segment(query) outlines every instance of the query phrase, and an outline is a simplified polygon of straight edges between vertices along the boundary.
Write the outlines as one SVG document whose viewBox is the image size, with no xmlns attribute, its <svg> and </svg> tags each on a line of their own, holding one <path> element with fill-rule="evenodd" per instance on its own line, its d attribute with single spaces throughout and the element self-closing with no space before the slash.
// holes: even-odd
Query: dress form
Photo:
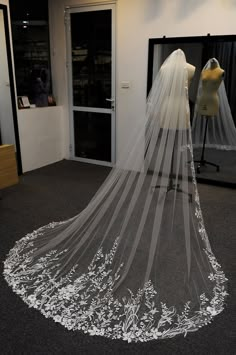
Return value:
<svg viewBox="0 0 236 355">
<path fill-rule="evenodd" d="M 202 148 L 204 139 L 206 117 L 208 117 L 208 124 L 205 145 L 205 147 L 220 150 L 225 150 L 227 151 L 236 150 L 236 129 L 228 99 L 224 81 L 222 80 L 215 97 L 218 103 L 219 109 L 212 112 L 214 116 L 206 116 L 206 114 L 210 114 L 208 104 L 208 110 L 204 110 L 200 105 L 206 97 L 206 86 L 211 84 L 209 82 L 204 84 L 200 79 L 197 91 L 197 99 L 193 113 L 192 124 L 192 140 L 194 148 Z M 203 67 L 202 74 L 204 80 L 204 74 L 217 72 L 218 67 L 219 81 L 224 78 L 219 75 L 222 73 L 219 62 L 214 58 L 215 63 L 213 63 L 216 67 L 214 71 L 209 69 L 212 67 L 212 59 L 211 57 Z"/>
<path fill-rule="evenodd" d="M 216 170 L 219 171 L 219 165 L 205 160 L 204 158 L 206 137 L 208 124 L 208 119 L 213 119 L 218 114 L 219 110 L 219 101 L 218 92 L 217 92 L 222 81 L 224 76 L 224 69 L 220 68 L 216 59 L 212 58 L 210 61 L 210 65 L 209 68 L 203 69 L 201 74 L 202 90 L 200 97 L 198 99 L 197 106 L 197 110 L 201 117 L 206 119 L 205 126 L 204 138 L 203 142 L 201 159 L 194 162 L 198 162 L 197 171 L 199 174 L 201 166 L 210 165 L 216 167 Z"/>
<path fill-rule="evenodd" d="M 213 57 L 210 62 L 210 68 L 203 69 L 201 75 L 202 87 L 202 91 L 197 103 L 197 109 L 199 113 L 203 116 L 209 116 L 214 117 L 218 113 L 219 109 L 219 99 L 217 91 L 223 79 L 224 75 L 224 70 L 219 67 L 216 61 Z"/>
<path fill-rule="evenodd" d="M 160 114 L 160 125 L 162 129 L 188 129 L 189 127 L 189 106 L 186 107 L 186 112 L 180 114 L 177 118 L 174 114 L 175 120 L 173 119 L 169 122 L 165 119 L 167 111 L 171 108 L 174 112 L 179 112 L 178 108 L 180 104 L 180 96 L 179 98 L 177 94 L 175 97 L 170 99 L 169 97 L 166 97 L 161 111 Z M 187 77 L 186 84 L 185 82 L 186 92 L 186 96 L 188 93 L 188 89 L 190 85 L 196 69 L 192 64 L 186 63 Z M 164 71 L 168 70 L 168 66 L 164 66 L 161 70 Z"/>
<path fill-rule="evenodd" d="M 189 129 L 190 120 L 189 116 L 190 114 L 189 109 L 189 105 L 186 105 L 186 111 L 180 113 L 177 118 L 174 114 L 175 120 L 169 121 L 171 122 L 166 122 L 165 117 L 167 111 L 171 106 L 173 111 L 179 112 L 180 98 L 176 95 L 175 97 L 170 100 L 167 96 L 164 102 L 163 108 L 161 112 L 161 117 L 160 121 L 161 129 L 185 130 Z M 173 173 L 174 165 L 174 149 L 172 153 L 171 167 L 171 171 L 169 177 L 169 181 L 167 187 L 167 192 L 171 191 L 176 189 L 177 192 L 180 192 L 188 195 L 189 198 L 189 202 L 192 202 L 192 195 L 182 190 L 179 186 L 179 184 L 175 185 L 174 182 L 174 171 Z M 186 62 L 187 78 L 185 85 L 186 91 L 186 96 L 188 96 L 188 90 L 195 72 L 196 67 L 191 64 L 187 63 Z M 157 185 L 153 188 L 160 188 L 160 185 Z M 169 69 L 164 67 L 164 70 Z"/>
</svg>

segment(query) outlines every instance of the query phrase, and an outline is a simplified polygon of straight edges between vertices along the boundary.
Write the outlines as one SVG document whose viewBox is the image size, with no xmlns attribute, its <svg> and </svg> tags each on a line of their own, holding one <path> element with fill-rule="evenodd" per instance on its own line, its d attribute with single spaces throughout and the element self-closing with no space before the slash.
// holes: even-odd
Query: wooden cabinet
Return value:
<svg viewBox="0 0 236 355">
<path fill-rule="evenodd" d="M 13 145 L 0 145 L 0 189 L 13 185 L 18 183 L 18 177 L 16 159 L 15 154 L 15 150 Z"/>
</svg>

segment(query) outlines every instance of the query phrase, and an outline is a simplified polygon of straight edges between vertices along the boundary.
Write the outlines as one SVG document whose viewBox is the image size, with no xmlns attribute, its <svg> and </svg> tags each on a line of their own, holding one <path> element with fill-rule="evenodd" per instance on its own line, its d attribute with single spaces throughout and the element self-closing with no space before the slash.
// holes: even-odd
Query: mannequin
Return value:
<svg viewBox="0 0 236 355">
<path fill-rule="evenodd" d="M 204 137 L 205 139 L 205 147 L 210 148 L 224 150 L 236 150 L 236 129 L 231 112 L 223 79 L 224 75 L 224 71 L 220 67 L 220 63 L 214 58 L 210 58 L 202 70 L 202 80 L 199 81 L 196 105 L 195 106 L 192 127 L 192 135 L 193 145 L 195 148 L 199 148 L 203 147 Z M 215 75 L 215 81 L 212 80 Z M 207 130 L 205 129 L 207 123 Z"/>
<path fill-rule="evenodd" d="M 219 109 L 219 99 L 217 91 L 223 79 L 224 75 L 224 70 L 219 67 L 215 58 L 210 59 L 210 67 L 202 70 L 201 76 L 202 86 L 202 91 L 200 96 L 198 100 L 197 107 L 199 113 L 204 116 L 210 116 L 214 117 L 218 113 Z"/>
<path fill-rule="evenodd" d="M 180 99 L 177 94 L 170 100 L 168 96 L 164 101 L 163 107 L 160 114 L 161 116 L 160 123 L 161 129 L 166 130 L 185 130 L 189 129 L 190 121 L 189 105 L 186 105 L 186 111 L 182 112 L 179 108 L 180 103 Z M 189 193 L 181 189 L 177 183 L 177 186 L 174 182 L 174 158 L 176 146 L 177 142 L 176 141 L 173 147 L 171 166 L 171 169 L 168 181 L 167 192 L 174 190 L 188 195 L 189 199 L 189 202 L 192 202 L 192 195 Z M 185 84 L 186 93 L 186 97 L 188 97 L 188 90 L 195 72 L 196 67 L 191 64 L 186 63 L 187 75 L 187 81 Z M 166 116 L 170 113 L 170 110 L 173 110 L 171 116 L 171 121 L 166 120 Z M 168 70 L 168 66 L 165 66 L 160 69 L 164 71 Z M 153 188 L 160 188 L 160 185 L 157 185 Z M 175 115 L 175 112 L 179 112 L 179 115 Z"/>
<path fill-rule="evenodd" d="M 205 160 L 204 157 L 206 139 L 208 123 L 209 118 L 214 119 L 219 111 L 219 97 L 217 92 L 222 81 L 224 76 L 224 71 L 219 65 L 218 61 L 214 58 L 211 58 L 207 66 L 202 70 L 201 74 L 201 78 L 200 78 L 202 86 L 200 95 L 197 101 L 197 111 L 201 116 L 202 118 L 206 118 L 204 137 L 202 149 L 201 159 L 194 162 L 198 162 L 197 171 L 199 174 L 201 166 L 210 165 L 216 167 L 216 170 L 219 171 L 219 165 Z"/>
<path fill-rule="evenodd" d="M 162 129 L 185 129 L 189 128 L 189 107 L 186 107 L 186 111 L 184 115 L 180 114 L 178 118 L 177 119 L 177 123 L 173 118 L 170 122 L 166 122 L 165 117 L 166 114 L 169 109 L 169 106 L 171 106 L 173 111 L 178 111 L 179 104 L 180 104 L 178 95 L 176 95 L 175 98 L 172 98 L 171 103 L 168 97 L 165 100 L 162 109 L 160 113 L 161 118 L 160 121 L 160 125 Z M 196 69 L 192 64 L 186 63 L 187 75 L 186 91 L 186 95 L 188 95 L 188 89 L 190 85 Z M 163 73 L 163 75 L 165 75 L 164 71 L 168 70 L 168 66 L 166 66 L 168 65 L 162 66 L 161 70 Z M 173 115 L 173 117 L 175 117 L 176 118 L 177 117 Z"/>
<path fill-rule="evenodd" d="M 188 87 L 190 86 L 193 76 L 194 76 L 196 67 L 191 64 L 187 63 L 188 79 Z"/>
</svg>

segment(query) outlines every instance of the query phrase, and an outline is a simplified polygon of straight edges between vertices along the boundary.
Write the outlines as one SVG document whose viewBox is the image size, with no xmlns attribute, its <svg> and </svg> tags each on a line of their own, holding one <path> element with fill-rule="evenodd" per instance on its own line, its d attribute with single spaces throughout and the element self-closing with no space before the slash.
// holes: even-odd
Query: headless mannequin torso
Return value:
<svg viewBox="0 0 236 355">
<path fill-rule="evenodd" d="M 194 162 L 198 163 L 197 169 L 197 173 L 200 173 L 201 166 L 210 165 L 216 167 L 216 171 L 220 171 L 220 166 L 212 162 L 205 160 L 204 156 L 207 131 L 209 118 L 214 118 L 218 114 L 219 110 L 219 104 L 218 89 L 223 79 L 224 75 L 224 70 L 220 68 L 219 64 L 215 58 L 211 58 L 206 68 L 203 69 L 201 75 L 201 82 L 202 86 L 200 95 L 197 102 L 197 111 L 201 116 L 206 118 L 206 122 L 205 124 L 203 144 L 202 148 L 201 159 Z"/>
<path fill-rule="evenodd" d="M 190 85 L 195 72 L 195 68 L 196 70 L 195 66 L 191 65 L 192 64 L 187 63 L 188 79 L 188 88 Z"/>
<path fill-rule="evenodd" d="M 166 112 L 168 109 L 169 105 L 171 105 L 172 109 L 175 113 L 179 111 L 178 107 L 180 104 L 180 97 L 176 96 L 176 97 L 172 98 L 170 103 L 170 101 L 169 97 L 167 97 L 163 105 L 163 107 L 160 114 L 161 114 L 160 124 L 161 128 L 166 129 L 188 129 L 190 121 L 189 120 L 189 109 L 187 105 L 186 110 L 186 114 L 182 115 L 177 118 L 178 122 L 173 122 L 173 120 L 169 121 L 171 122 L 166 122 Z M 186 70 L 187 68 L 187 76 L 186 91 L 186 95 L 190 84 L 195 72 L 195 66 L 191 65 L 192 64 L 187 63 Z M 161 69 L 168 70 L 168 68 L 167 68 L 163 68 Z M 176 117 L 175 115 L 172 116 Z"/>
<path fill-rule="evenodd" d="M 185 85 L 185 91 L 186 97 L 181 90 L 179 94 L 175 94 L 175 96 L 171 98 L 167 96 L 164 100 L 162 108 L 160 114 L 160 128 L 163 130 L 172 130 L 175 134 L 170 171 L 167 175 L 168 182 L 166 186 L 166 192 L 173 190 L 188 195 L 189 201 L 190 203 L 192 200 L 192 194 L 175 184 L 174 171 L 173 173 L 175 156 L 176 146 L 175 142 L 177 141 L 176 134 L 179 130 L 184 131 L 190 128 L 190 121 L 189 114 L 190 116 L 188 101 L 188 89 L 190 85 L 195 72 L 195 67 L 187 62 L 185 67 L 187 74 Z M 186 102 L 186 110 L 179 110 L 182 106 L 183 100 Z M 168 67 L 162 67 L 162 70 L 168 70 Z M 153 188 L 160 188 L 160 185 L 157 185 Z M 180 112 L 177 117 L 176 112 Z"/>
<path fill-rule="evenodd" d="M 199 113 L 204 116 L 214 116 L 218 114 L 219 108 L 219 100 L 217 91 L 223 79 L 224 74 L 224 70 L 220 68 L 213 57 L 210 62 L 210 68 L 204 69 L 201 74 L 202 87 L 202 91 L 200 96 L 198 100 L 197 107 Z"/>
</svg>

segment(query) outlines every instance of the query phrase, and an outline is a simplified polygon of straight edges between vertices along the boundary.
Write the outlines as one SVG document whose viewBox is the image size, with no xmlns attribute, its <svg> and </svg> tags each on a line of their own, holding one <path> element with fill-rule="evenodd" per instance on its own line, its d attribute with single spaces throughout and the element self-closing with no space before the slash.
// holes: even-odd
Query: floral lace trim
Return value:
<svg viewBox="0 0 236 355">
<path fill-rule="evenodd" d="M 192 160 L 191 167 L 195 192 L 195 215 L 198 221 L 198 230 L 202 239 L 206 244 L 205 252 L 212 266 L 212 271 L 208 278 L 214 283 L 212 299 L 208 299 L 204 293 L 199 298 L 199 311 L 191 310 L 191 302 L 186 302 L 182 312 L 178 314 L 175 307 L 162 302 L 158 304 L 154 301 L 157 291 L 150 280 L 135 294 L 128 289 L 129 297 L 123 297 L 121 301 L 113 297 L 113 288 L 119 277 L 123 265 L 121 264 L 112 277 L 112 264 L 118 243 L 118 237 L 109 253 L 105 254 L 102 248 L 98 250 L 89 266 L 87 272 L 76 278 L 75 275 L 78 265 L 74 266 L 66 276 L 59 278 L 55 269 L 59 268 L 59 257 L 68 250 L 60 252 L 53 250 L 39 259 L 36 264 L 31 264 L 34 251 L 34 240 L 45 233 L 45 229 L 54 228 L 59 225 L 67 222 L 54 222 L 37 230 L 18 241 L 9 253 L 4 265 L 4 277 L 15 293 L 20 295 L 26 304 L 41 311 L 44 316 L 53 318 L 55 322 L 59 322 L 68 329 L 75 330 L 80 330 L 91 335 L 99 335 L 115 339 L 122 339 L 129 342 L 146 341 L 173 337 L 178 334 L 192 332 L 211 322 L 212 318 L 223 310 L 225 298 L 227 294 L 225 286 L 227 280 L 220 266 L 212 252 L 204 225 L 197 188 L 194 164 Z M 193 157 L 192 145 L 187 145 L 191 155 Z M 25 252 L 28 248 L 32 248 L 29 252 Z"/>
<path fill-rule="evenodd" d="M 213 144 L 207 143 L 205 145 L 206 148 L 212 148 L 220 150 L 225 150 L 227 151 L 236 150 L 236 146 L 234 145 Z M 202 144 L 198 143 L 192 145 L 194 146 L 192 147 L 197 148 L 202 148 Z"/>
<path fill-rule="evenodd" d="M 213 272 L 209 275 L 209 279 L 216 284 L 213 290 L 213 297 L 210 301 L 203 293 L 200 297 L 200 306 L 198 311 L 192 311 L 190 302 L 186 303 L 182 312 L 178 314 L 174 306 L 170 307 L 164 303 L 156 304 L 154 300 L 157 293 L 150 280 L 135 294 L 129 289 L 129 297 L 125 297 L 121 300 L 115 299 L 112 291 L 123 265 L 119 267 L 112 278 L 111 273 L 111 266 L 118 244 L 118 237 L 109 253 L 104 254 L 102 248 L 98 250 L 89 266 L 88 271 L 77 278 L 73 277 L 78 266 L 73 267 L 66 276 L 56 279 L 57 273 L 52 276 L 54 269 L 60 266 L 56 262 L 65 251 L 58 253 L 55 249 L 39 259 L 37 263 L 31 265 L 33 249 L 24 255 L 19 255 L 27 247 L 33 247 L 33 240 L 39 236 L 47 228 L 53 228 L 59 223 L 52 223 L 47 226 L 43 227 L 20 240 L 10 252 L 4 264 L 4 276 L 7 282 L 29 307 L 37 308 L 46 318 L 50 317 L 70 330 L 80 330 L 91 335 L 100 335 L 114 339 L 122 339 L 129 342 L 146 341 L 157 339 L 169 338 L 181 333 L 185 335 L 189 332 L 195 331 L 206 324 L 210 323 L 213 317 L 222 311 L 224 306 L 224 299 L 227 294 L 225 287 L 226 278 L 215 258 L 211 251 L 205 250 L 213 268 Z M 200 234 L 205 238 L 204 230 Z"/>
</svg>

